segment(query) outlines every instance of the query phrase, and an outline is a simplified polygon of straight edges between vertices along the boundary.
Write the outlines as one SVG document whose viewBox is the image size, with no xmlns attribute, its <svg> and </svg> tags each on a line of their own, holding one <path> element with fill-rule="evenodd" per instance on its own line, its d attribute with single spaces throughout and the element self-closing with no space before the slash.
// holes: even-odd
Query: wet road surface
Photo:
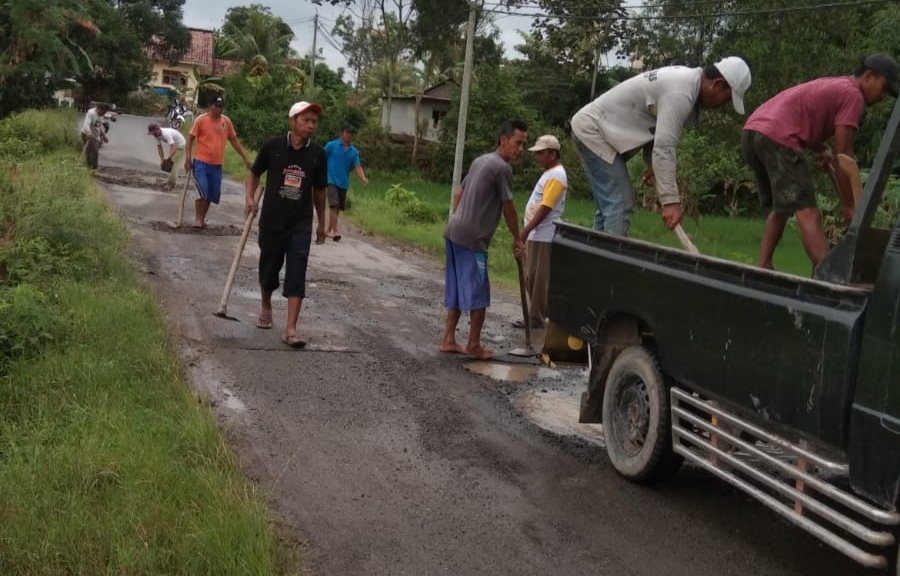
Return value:
<svg viewBox="0 0 900 576">
<path fill-rule="evenodd" d="M 307 291 L 298 331 L 309 343 L 307 351 L 293 351 L 279 341 L 287 303 L 275 297 L 275 330 L 259 330 L 253 326 L 258 312 L 256 233 L 248 242 L 227 310 L 239 323 L 214 317 L 242 225 L 243 188 L 239 183 L 225 183 L 222 205 L 211 207 L 208 231 L 170 229 L 177 216 L 182 180 L 174 192 L 163 192 L 154 140 L 145 134 L 148 119 L 122 116 L 110 132 L 111 145 L 102 148 L 99 174 L 111 202 L 133 231 L 135 258 L 164 309 L 191 383 L 214 404 L 219 420 L 237 450 L 248 476 L 270 495 L 273 510 L 288 539 L 304 547 L 304 573 L 315 575 L 495 575 L 852 576 L 869 574 L 721 482 L 696 469 L 684 468 L 672 482 L 651 489 L 631 485 L 616 476 L 599 444 L 599 430 L 574 423 L 577 396 L 586 378 L 580 370 L 533 371 L 524 383 L 483 377 L 464 357 L 441 355 L 436 346 L 444 317 L 441 267 L 435 260 L 391 242 L 345 228 L 343 241 L 312 247 Z M 502 351 L 521 345 L 522 334 L 509 326 L 520 310 L 514 293 L 500 293 L 487 316 L 485 340 Z M 185 219 L 190 226 L 194 214 L 189 198 Z"/>
</svg>

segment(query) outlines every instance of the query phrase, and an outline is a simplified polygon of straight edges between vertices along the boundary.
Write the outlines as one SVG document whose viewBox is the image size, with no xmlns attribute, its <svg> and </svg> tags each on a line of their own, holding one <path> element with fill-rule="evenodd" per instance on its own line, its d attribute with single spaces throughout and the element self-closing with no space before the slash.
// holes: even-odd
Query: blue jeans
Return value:
<svg viewBox="0 0 900 576">
<path fill-rule="evenodd" d="M 635 192 L 628 171 L 625 158 L 621 154 L 617 154 L 612 164 L 606 162 L 573 136 L 574 142 L 589 181 L 596 207 L 593 228 L 617 235 L 628 236 L 635 200 Z"/>
</svg>

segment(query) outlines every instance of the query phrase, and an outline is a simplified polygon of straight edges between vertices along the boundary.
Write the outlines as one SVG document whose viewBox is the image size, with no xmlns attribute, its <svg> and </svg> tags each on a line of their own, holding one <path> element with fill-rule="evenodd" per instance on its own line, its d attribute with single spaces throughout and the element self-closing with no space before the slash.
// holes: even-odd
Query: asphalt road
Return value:
<svg viewBox="0 0 900 576">
<path fill-rule="evenodd" d="M 192 385 L 209 397 L 250 478 L 271 496 L 273 513 L 285 529 L 286 539 L 304 547 L 304 573 L 315 575 L 491 575 L 852 576 L 866 572 L 709 475 L 686 467 L 671 483 L 648 490 L 619 479 L 599 446 L 577 435 L 578 424 L 552 432 L 542 428 L 514 401 L 522 395 L 579 389 L 583 382 L 578 373 L 539 374 L 525 383 L 502 382 L 469 372 L 465 358 L 438 354 L 437 345 L 443 319 L 441 270 L 438 261 L 390 242 L 345 228 L 344 240 L 313 247 L 299 334 L 309 340 L 308 351 L 292 351 L 279 342 L 286 301 L 276 297 L 275 331 L 254 328 L 258 307 L 256 236 L 248 243 L 227 310 L 241 321 L 231 322 L 214 317 L 242 223 L 242 186 L 228 183 L 221 205 L 211 208 L 208 231 L 171 230 L 181 193 L 164 193 L 153 139 L 145 135 L 148 119 L 124 116 L 111 128 L 111 144 L 102 148 L 99 173 L 110 200 L 134 234 L 134 256 L 163 307 Z M 500 293 L 488 315 L 485 338 L 500 350 L 517 346 L 522 336 L 508 326 L 518 313 L 517 294 Z"/>
</svg>

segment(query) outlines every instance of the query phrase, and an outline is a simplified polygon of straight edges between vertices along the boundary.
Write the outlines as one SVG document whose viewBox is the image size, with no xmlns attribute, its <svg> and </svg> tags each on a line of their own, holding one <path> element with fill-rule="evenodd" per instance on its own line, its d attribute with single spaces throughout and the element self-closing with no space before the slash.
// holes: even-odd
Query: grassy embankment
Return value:
<svg viewBox="0 0 900 576">
<path fill-rule="evenodd" d="M 235 457 L 218 432 L 209 407 L 196 399 L 183 380 L 160 312 L 126 256 L 128 237 L 124 226 L 110 210 L 78 156 L 74 117 L 64 113 L 27 112 L 0 122 L 0 503 L 0 574 L 9 575 L 264 575 L 289 573 L 292 561 L 279 543 L 268 514 L 264 496 L 245 480 Z"/>
<path fill-rule="evenodd" d="M 381 173 L 374 169 L 368 169 L 370 185 L 364 188 L 355 175 L 351 175 L 350 208 L 344 217 L 365 231 L 406 242 L 436 256 L 443 257 L 444 243 L 442 235 L 450 200 L 450 185 L 424 181 L 416 176 Z M 748 264 L 756 263 L 764 221 L 759 219 L 706 216 L 698 220 L 686 219 L 682 226 L 702 253 Z M 492 282 L 514 287 L 517 276 L 515 261 L 511 253 L 511 237 L 502 219 L 490 251 L 490 270 Z M 789 225 L 775 255 L 775 265 L 778 270 L 803 276 L 811 275 L 811 267 L 795 228 Z M 631 235 L 636 238 L 673 247 L 680 246 L 674 234 L 663 227 L 659 214 L 638 209 L 633 216 Z M 591 199 L 569 197 L 563 219 L 570 222 L 590 227 L 593 221 L 594 205 Z M 243 180 L 246 171 L 239 157 L 229 146 L 226 150 L 225 172 Z M 421 206 L 404 215 L 403 211 L 410 199 L 408 194 L 387 193 L 398 184 L 404 189 L 414 193 Z M 530 190 L 514 190 L 520 216 L 530 194 Z"/>
</svg>

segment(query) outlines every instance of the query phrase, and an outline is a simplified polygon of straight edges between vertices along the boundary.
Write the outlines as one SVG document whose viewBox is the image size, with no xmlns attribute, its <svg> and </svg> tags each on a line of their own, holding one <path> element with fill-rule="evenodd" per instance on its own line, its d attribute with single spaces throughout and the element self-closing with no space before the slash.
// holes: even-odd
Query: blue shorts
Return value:
<svg viewBox="0 0 900 576">
<path fill-rule="evenodd" d="M 466 311 L 481 310 L 490 306 L 490 286 L 487 267 L 487 252 L 480 252 L 471 250 L 458 245 L 445 238 L 446 254 L 445 293 L 445 308 Z"/>
<path fill-rule="evenodd" d="M 305 297 L 305 286 L 312 233 L 311 229 L 284 232 L 264 229 L 259 229 L 259 235 L 258 240 L 260 248 L 259 271 L 259 281 L 262 288 L 268 291 L 273 291 L 279 287 L 279 274 L 283 266 L 285 266 L 284 285 L 282 294 L 286 297 Z"/>
<path fill-rule="evenodd" d="M 193 176 L 200 198 L 215 204 L 218 204 L 220 200 L 222 179 L 222 165 L 209 164 L 198 160 L 193 160 Z"/>
</svg>

